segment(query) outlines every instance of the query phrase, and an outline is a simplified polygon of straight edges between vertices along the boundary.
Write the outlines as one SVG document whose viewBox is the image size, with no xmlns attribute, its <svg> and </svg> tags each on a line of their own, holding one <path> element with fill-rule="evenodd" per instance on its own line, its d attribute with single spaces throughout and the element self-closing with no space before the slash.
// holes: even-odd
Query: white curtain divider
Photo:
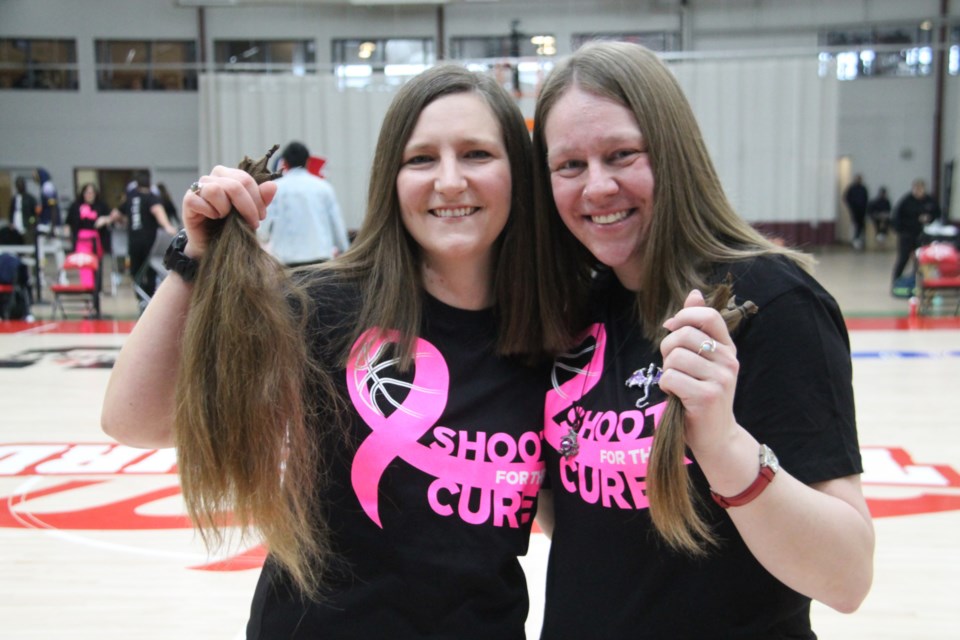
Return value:
<svg viewBox="0 0 960 640">
<path fill-rule="evenodd" d="M 822 222 L 834 222 L 836 215 L 834 168 L 837 150 L 837 122 L 838 114 L 837 81 L 833 75 L 819 78 L 817 59 L 773 58 L 762 60 L 703 60 L 672 63 L 671 67 L 688 97 L 701 125 L 704 138 L 733 207 L 748 221 L 779 223 L 809 222 L 813 227 Z"/>
<path fill-rule="evenodd" d="M 835 161 L 837 152 L 838 84 L 833 74 L 820 78 L 817 59 L 772 58 L 752 60 L 688 60 L 670 63 L 699 120 L 706 143 L 734 208 L 748 221 L 773 223 L 834 222 L 836 215 Z M 216 164 L 235 166 L 245 154 L 257 158 L 273 144 L 284 145 L 291 140 L 301 140 L 313 153 L 327 158 L 325 174 L 337 191 L 348 227 L 357 228 L 364 215 L 369 170 L 381 121 L 397 87 L 384 84 L 366 89 L 343 89 L 332 75 L 202 74 L 200 81 L 200 135 L 199 164 L 203 172 Z"/>
<path fill-rule="evenodd" d="M 274 144 L 280 145 L 279 153 L 288 142 L 296 140 L 305 144 L 313 155 L 325 157 L 327 162 L 322 172 L 335 188 L 348 228 L 357 228 L 364 217 L 369 170 L 380 125 L 393 94 L 393 90 L 340 90 L 333 76 L 321 75 L 302 76 L 262 74 L 202 74 L 200 81 L 200 124 L 199 167 L 206 172 L 215 165 L 236 166 L 245 155 L 258 159 Z"/>
</svg>

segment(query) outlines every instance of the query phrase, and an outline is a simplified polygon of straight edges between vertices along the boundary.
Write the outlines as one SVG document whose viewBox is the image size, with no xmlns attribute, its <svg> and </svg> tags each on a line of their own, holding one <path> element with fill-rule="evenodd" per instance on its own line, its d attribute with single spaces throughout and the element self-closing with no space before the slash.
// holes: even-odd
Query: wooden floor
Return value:
<svg viewBox="0 0 960 640">
<path fill-rule="evenodd" d="M 111 364 L 136 316 L 136 301 L 125 282 L 116 296 L 104 296 L 105 321 L 52 322 L 48 305 L 36 306 L 37 323 L 0 323 L 0 386 L 3 408 L 0 420 L 0 636 L 4 640 L 68 638 L 107 640 L 233 640 L 241 638 L 261 556 L 256 549 L 237 548 L 232 558 L 208 558 L 183 517 L 171 452 L 134 450 L 113 445 L 99 430 L 99 408 Z M 866 468 L 864 481 L 877 531 L 876 577 L 872 592 L 857 614 L 843 615 L 815 605 L 814 622 L 821 639 L 960 639 L 960 408 L 960 321 L 948 318 L 907 318 L 907 302 L 889 296 L 889 273 L 894 257 L 888 252 L 855 253 L 840 249 L 821 254 L 818 276 L 840 301 L 851 330 L 859 427 Z M 529 637 L 538 637 L 547 541 L 536 533 L 525 563 L 532 597 Z"/>
</svg>

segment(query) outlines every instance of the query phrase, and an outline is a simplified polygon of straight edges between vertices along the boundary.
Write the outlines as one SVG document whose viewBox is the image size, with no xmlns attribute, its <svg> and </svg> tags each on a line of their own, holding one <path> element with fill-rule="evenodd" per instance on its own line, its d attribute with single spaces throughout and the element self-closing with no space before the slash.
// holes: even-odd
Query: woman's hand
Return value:
<svg viewBox="0 0 960 640">
<path fill-rule="evenodd" d="M 198 181 L 199 190 L 189 189 L 184 196 L 181 210 L 188 241 L 185 253 L 191 257 L 198 258 L 205 252 L 209 237 L 207 221 L 225 218 L 234 208 L 254 230 L 258 228 L 261 221 L 265 219 L 267 206 L 276 194 L 277 186 L 273 181 L 267 181 L 258 185 L 250 174 L 243 170 L 217 165 L 209 175 L 202 176 Z"/>
<path fill-rule="evenodd" d="M 685 412 L 685 437 L 687 444 L 695 454 L 720 447 L 740 429 L 733 415 L 733 403 L 739 369 L 735 346 L 720 313 L 707 306 L 701 292 L 694 290 L 686 298 L 683 309 L 662 325 L 671 332 L 661 343 L 663 370 L 659 386 L 662 390 L 677 397 L 683 404 Z"/>
</svg>

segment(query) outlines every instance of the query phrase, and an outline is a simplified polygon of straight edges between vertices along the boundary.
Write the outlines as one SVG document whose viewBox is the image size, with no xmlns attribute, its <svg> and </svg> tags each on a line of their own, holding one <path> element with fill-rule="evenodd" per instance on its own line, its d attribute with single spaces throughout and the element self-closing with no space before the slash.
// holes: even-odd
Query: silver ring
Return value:
<svg viewBox="0 0 960 640">
<path fill-rule="evenodd" d="M 717 343 L 714 339 L 709 339 L 703 341 L 700 345 L 697 353 L 698 357 L 702 353 L 712 353 L 716 351 L 717 347 Z"/>
<path fill-rule="evenodd" d="M 195 181 L 190 185 L 189 190 L 196 195 L 200 196 L 200 193 L 203 185 L 199 181 Z"/>
</svg>

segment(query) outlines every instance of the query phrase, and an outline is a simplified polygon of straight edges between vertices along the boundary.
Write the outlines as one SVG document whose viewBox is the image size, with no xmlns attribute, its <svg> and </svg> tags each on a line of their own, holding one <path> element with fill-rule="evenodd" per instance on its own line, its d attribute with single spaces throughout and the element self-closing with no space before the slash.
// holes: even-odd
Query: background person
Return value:
<svg viewBox="0 0 960 640">
<path fill-rule="evenodd" d="M 318 263 L 331 259 L 347 249 L 348 237 L 334 189 L 328 181 L 312 174 L 306 168 L 310 151 L 300 142 L 291 142 L 283 151 L 280 165 L 283 176 L 277 180 L 278 190 L 276 196 L 269 206 L 269 215 L 258 231 L 259 236 L 270 252 L 282 263 L 290 267 Z"/>
<path fill-rule="evenodd" d="M 37 224 L 36 228 L 39 234 L 48 235 L 53 235 L 57 227 L 61 226 L 61 219 L 58 192 L 48 171 L 41 167 L 36 169 L 34 173 L 34 179 L 40 187 L 40 197 L 37 206 Z"/>
<path fill-rule="evenodd" d="M 867 215 L 872 221 L 875 227 L 876 239 L 878 243 L 883 244 L 889 229 L 891 216 L 891 205 L 887 191 L 886 186 L 881 186 L 875 198 L 871 199 L 867 206 Z"/>
<path fill-rule="evenodd" d="M 86 183 L 81 189 L 77 197 L 70 205 L 67 215 L 67 224 L 70 229 L 73 251 L 91 254 L 102 260 L 105 249 L 103 241 L 104 230 L 108 230 L 111 223 L 119 219 L 119 213 L 112 211 L 100 197 L 99 191 L 94 183 Z M 95 272 L 84 269 L 80 273 L 80 281 L 83 286 L 102 285 L 102 279 L 97 281 Z"/>
<path fill-rule="evenodd" d="M 538 521 L 552 533 L 542 639 L 590 638 L 815 638 L 808 617 L 811 597 L 843 612 L 856 609 L 871 586 L 874 533 L 858 477 L 862 470 L 855 423 L 850 352 L 843 318 L 833 298 L 805 271 L 806 257 L 771 243 L 735 214 L 724 194 L 691 109 L 670 70 L 650 50 L 626 43 L 587 44 L 555 68 L 543 84 L 536 108 L 534 142 L 541 290 L 548 343 L 565 353 L 556 359 L 554 388 L 548 393 L 544 436 L 550 491 L 542 491 Z M 694 552 L 668 544 L 650 518 L 647 484 L 654 426 L 661 436 L 670 396 L 682 404 L 684 421 L 677 426 L 686 446 L 686 467 L 708 531 Z M 730 275 L 738 306 L 752 300 L 760 310 L 731 335 L 721 314 L 705 304 L 702 292 L 711 292 Z M 672 505 L 658 505 L 669 518 Z"/>
<path fill-rule="evenodd" d="M 911 191 L 903 196 L 897 204 L 890 225 L 898 233 L 897 255 L 892 276 L 895 294 L 908 263 L 913 264 L 911 270 L 914 275 L 916 270 L 915 253 L 920 246 L 920 239 L 924 226 L 940 218 L 941 212 L 938 202 L 926 191 L 925 180 L 917 178 L 913 181 Z M 912 285 L 908 288 L 912 291 Z"/>
<path fill-rule="evenodd" d="M 853 180 L 844 193 L 844 200 L 849 210 L 853 227 L 852 245 L 855 250 L 861 250 L 865 247 L 864 235 L 869 195 L 861 174 L 855 174 Z"/>
<path fill-rule="evenodd" d="M 35 231 L 37 208 L 37 200 L 26 188 L 26 180 L 21 175 L 15 179 L 15 192 L 11 199 L 10 210 L 10 228 L 16 235 L 11 240 L 10 244 L 32 244 Z"/>
<path fill-rule="evenodd" d="M 178 231 L 170 222 L 166 212 L 158 196 L 152 193 L 148 175 L 141 173 L 136 176 L 136 188 L 128 192 L 119 209 L 119 214 L 125 218 L 129 236 L 128 254 L 130 261 L 130 275 L 148 299 L 152 297 L 156 289 L 157 272 L 148 264 L 159 229 L 172 236 Z"/>
</svg>

